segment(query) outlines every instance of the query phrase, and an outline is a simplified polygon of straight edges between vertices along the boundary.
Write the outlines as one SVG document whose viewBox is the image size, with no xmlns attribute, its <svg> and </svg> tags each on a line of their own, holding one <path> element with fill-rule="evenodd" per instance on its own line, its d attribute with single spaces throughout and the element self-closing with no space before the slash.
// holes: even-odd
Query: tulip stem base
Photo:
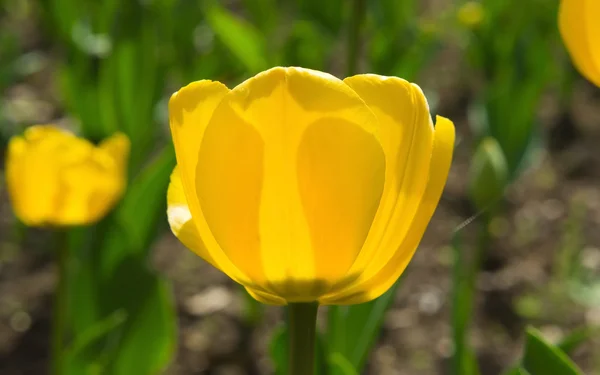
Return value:
<svg viewBox="0 0 600 375">
<path fill-rule="evenodd" d="M 55 375 L 62 375 L 64 371 L 64 362 L 63 358 L 64 352 L 64 337 L 66 328 L 67 302 L 67 270 L 68 258 L 67 235 L 66 231 L 59 229 L 56 234 L 56 245 L 57 263 L 57 281 L 55 290 L 52 333 L 52 373 Z"/>
<path fill-rule="evenodd" d="M 313 375 L 315 366 L 314 362 L 316 331 L 316 322 L 318 303 L 290 303 L 288 306 L 289 330 L 289 375 Z"/>
</svg>

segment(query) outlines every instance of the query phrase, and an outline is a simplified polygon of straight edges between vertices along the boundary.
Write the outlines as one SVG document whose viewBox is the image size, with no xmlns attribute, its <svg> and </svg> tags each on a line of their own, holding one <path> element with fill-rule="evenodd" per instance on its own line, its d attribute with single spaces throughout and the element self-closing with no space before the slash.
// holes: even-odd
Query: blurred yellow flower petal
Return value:
<svg viewBox="0 0 600 375">
<path fill-rule="evenodd" d="M 419 240 L 432 213 L 427 204 L 436 203 L 448 173 L 437 166 L 444 161 L 449 166 L 451 154 L 445 153 L 432 162 L 434 131 L 424 96 L 418 87 L 400 79 L 368 75 L 358 76 L 342 81 L 328 74 L 301 68 L 273 68 L 248 80 L 231 90 L 214 90 L 214 82 L 195 83 L 196 90 L 183 89 L 171 99 L 170 112 L 171 126 L 181 172 L 181 182 L 173 175 L 169 192 L 169 219 L 173 231 L 185 245 L 243 285 L 259 301 L 272 304 L 295 302 L 346 300 L 373 279 L 388 278 L 386 264 L 396 261 L 399 252 L 409 259 L 416 246 L 410 239 Z M 436 197 L 430 199 L 431 181 L 439 181 Z M 190 221 L 195 223 L 196 231 L 186 232 Z M 424 220 L 423 229 L 416 223 Z M 386 282 L 377 282 L 378 288 Z"/>
<path fill-rule="evenodd" d="M 127 167 L 130 148 L 130 142 L 128 138 L 125 134 L 121 133 L 117 133 L 106 139 L 99 144 L 99 148 L 103 151 L 105 155 L 109 156 L 114 162 L 117 168 L 123 171 L 126 171 Z"/>
<path fill-rule="evenodd" d="M 121 196 L 126 184 L 126 161 L 129 151 L 129 141 L 123 134 L 116 134 L 109 143 L 113 144 L 108 151 L 102 146 L 96 147 L 89 142 L 51 125 L 29 127 L 22 136 L 14 136 L 9 143 L 6 166 L 7 185 L 12 205 L 16 214 L 25 224 L 33 226 L 46 225 L 68 226 L 88 224 L 98 221 L 110 210 Z"/>
<path fill-rule="evenodd" d="M 600 88 L 600 24 L 598 20 L 600 17 L 600 1 L 596 0 L 562 0 L 560 4 L 559 15 L 559 27 L 562 37 L 572 59 L 574 64 L 581 73 L 585 77 Z"/>
<path fill-rule="evenodd" d="M 482 4 L 478 1 L 468 1 L 459 8 L 457 16 L 459 22 L 464 26 L 468 28 L 474 28 L 480 25 L 483 20 L 484 16 L 484 9 Z"/>
</svg>

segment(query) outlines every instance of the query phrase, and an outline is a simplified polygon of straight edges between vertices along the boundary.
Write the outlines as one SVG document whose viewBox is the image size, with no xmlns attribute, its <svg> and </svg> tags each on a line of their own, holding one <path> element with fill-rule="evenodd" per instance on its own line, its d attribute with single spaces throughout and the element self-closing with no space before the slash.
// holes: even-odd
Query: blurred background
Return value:
<svg viewBox="0 0 600 375">
<path fill-rule="evenodd" d="M 32 124 L 56 123 L 96 142 L 121 129 L 132 141 L 128 189 L 121 203 L 106 219 L 91 227 L 69 229 L 66 243 L 71 258 L 68 280 L 70 339 L 66 353 L 72 374 L 209 374 L 232 375 L 273 373 L 278 342 L 270 340 L 283 316 L 283 309 L 254 304 L 232 281 L 183 247 L 167 229 L 165 192 L 175 160 L 168 125 L 167 100 L 174 91 L 193 80 L 214 79 L 232 86 L 269 67 L 294 65 L 326 71 L 340 77 L 366 72 L 403 77 L 422 86 L 433 113 L 453 119 L 457 130 L 455 157 L 442 200 L 417 252 L 402 280 L 353 329 L 375 323 L 363 341 L 373 345 L 370 354 L 359 360 L 364 374 L 466 374 L 460 355 L 473 356 L 481 374 L 501 374 L 522 356 L 525 327 L 535 325 L 549 342 L 559 343 L 586 374 L 600 373 L 600 341 L 592 334 L 600 324 L 600 92 L 573 69 L 557 29 L 558 0 L 326 0 L 225 0 L 0 0 L 0 169 L 9 138 Z M 0 375 L 48 374 L 53 296 L 56 284 L 55 236 L 52 230 L 26 227 L 15 219 L 0 178 Z M 323 330 L 330 311 L 321 308 Z"/>
</svg>

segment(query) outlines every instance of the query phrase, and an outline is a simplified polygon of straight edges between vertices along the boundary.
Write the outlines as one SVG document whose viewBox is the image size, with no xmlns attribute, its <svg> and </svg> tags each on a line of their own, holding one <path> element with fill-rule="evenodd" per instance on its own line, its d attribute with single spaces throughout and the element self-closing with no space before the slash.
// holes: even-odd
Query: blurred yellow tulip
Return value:
<svg viewBox="0 0 600 375">
<path fill-rule="evenodd" d="M 600 0 L 562 0 L 560 4 L 559 15 L 559 28 L 564 42 L 575 65 L 582 75 L 600 88 Z"/>
<path fill-rule="evenodd" d="M 479 2 L 475 1 L 470 1 L 463 4 L 459 9 L 457 15 L 458 21 L 464 26 L 468 28 L 475 28 L 480 25 L 484 18 L 484 9 L 483 5 Z"/>
<path fill-rule="evenodd" d="M 9 195 L 15 214 L 21 221 L 30 226 L 41 226 L 46 225 L 61 226 L 82 225 L 95 222 L 104 217 L 122 195 L 126 185 L 126 168 L 129 151 L 129 140 L 125 135 L 118 133 L 105 140 L 97 147 L 86 140 L 51 125 L 41 125 L 28 128 L 22 136 L 14 136 L 9 143 L 6 164 L 6 178 Z"/>
<path fill-rule="evenodd" d="M 454 145 L 454 125 L 440 116 L 434 129 L 425 97 L 419 87 L 399 78 L 374 75 L 359 75 L 340 80 L 326 73 L 295 67 L 285 68 L 277 67 L 256 75 L 231 90 L 219 82 L 204 80 L 189 84 L 173 95 L 169 104 L 170 122 L 178 163 L 172 175 L 168 195 L 168 217 L 172 230 L 182 243 L 246 288 L 255 299 L 268 304 L 317 301 L 322 304 L 353 304 L 372 300 L 386 291 L 398 278 L 410 260 L 436 207 L 446 181 Z"/>
</svg>

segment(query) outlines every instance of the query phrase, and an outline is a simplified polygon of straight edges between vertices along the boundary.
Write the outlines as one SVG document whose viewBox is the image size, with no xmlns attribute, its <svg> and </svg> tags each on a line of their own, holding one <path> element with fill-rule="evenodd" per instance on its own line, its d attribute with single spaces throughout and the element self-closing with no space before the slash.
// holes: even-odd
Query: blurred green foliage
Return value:
<svg viewBox="0 0 600 375">
<path fill-rule="evenodd" d="M 466 255 L 467 247 L 459 236 L 455 236 L 452 319 L 455 352 L 453 374 L 478 374 L 477 362 L 467 340 L 477 274 L 489 243 L 490 204 L 498 200 L 501 211 L 503 191 L 527 164 L 529 150 L 539 136 L 537 110 L 542 95 L 556 79 L 562 94 L 568 96 L 573 72 L 557 62 L 556 0 L 485 0 L 469 2 L 471 18 L 453 21 L 466 1 L 449 1 L 448 9 L 423 11 L 422 1 L 271 0 L 207 1 L 173 0 L 30 0 L 21 2 L 1 1 L 2 12 L 27 12 L 44 26 L 43 42 L 56 60 L 58 94 L 64 114 L 76 120 L 81 134 L 96 142 L 119 130 L 125 132 L 132 141 L 128 192 L 113 213 L 95 227 L 72 229 L 68 235 L 68 335 L 63 354 L 67 374 L 157 374 L 172 360 L 176 341 L 176 318 L 170 285 L 148 267 L 149 249 L 165 224 L 165 193 L 175 160 L 167 128 L 166 104 L 171 93 L 184 84 L 205 78 L 233 84 L 274 65 L 295 65 L 329 71 L 335 74 L 371 72 L 416 81 L 433 62 L 445 66 L 439 54 L 446 44 L 461 40 L 472 75 L 463 79 L 472 85 L 477 102 L 471 103 L 470 122 L 476 136 L 471 167 L 469 197 L 481 214 L 479 237 L 471 258 Z M 359 374 L 364 368 L 400 282 L 389 291 L 371 303 L 347 307 L 329 307 L 326 329 L 317 346 L 317 373 L 335 375 Z M 565 374 L 578 372 L 559 348 L 546 343 L 535 330 L 528 330 L 522 366 L 513 372 L 542 374 L 563 367 Z M 17 61 L 23 54 L 16 35 L 0 32 L 0 90 L 18 80 Z M 287 332 L 283 328 L 275 333 L 270 350 L 277 373 L 285 373 Z M 15 132 L 0 108 L 0 147 Z"/>
<path fill-rule="evenodd" d="M 481 23 L 470 29 L 466 51 L 469 63 L 481 74 L 482 90 L 479 103 L 474 103 L 474 111 L 484 114 L 480 118 L 479 137 L 492 136 L 497 140 L 505 155 L 511 177 L 515 179 L 517 171 L 523 166 L 523 162 L 537 129 L 537 110 L 540 99 L 550 82 L 558 76 L 559 65 L 551 63 L 560 44 L 556 23 L 558 4 L 550 1 L 538 0 L 523 2 L 516 0 L 501 1 L 489 0 L 480 1 L 483 15 Z"/>
<path fill-rule="evenodd" d="M 529 166 L 533 147 L 541 142 L 538 120 L 538 109 L 541 98 L 551 87 L 560 91 L 563 101 L 570 84 L 571 74 L 562 72 L 569 69 L 557 59 L 561 52 L 560 41 L 556 24 L 558 3 L 541 0 L 522 2 L 515 0 L 500 1 L 482 0 L 478 1 L 462 1 L 457 16 L 464 29 L 464 51 L 478 82 L 477 100 L 470 104 L 469 113 L 470 124 L 476 141 L 470 167 L 468 194 L 476 213 L 472 224 L 477 227 L 478 235 L 474 245 L 470 246 L 456 234 L 454 239 L 455 259 L 453 310 L 454 351 L 452 372 L 456 375 L 479 373 L 478 366 L 467 339 L 477 277 L 493 239 L 490 230 L 492 219 L 504 210 L 504 193 L 508 185 L 518 179 L 521 172 Z M 527 334 L 523 367 L 511 369 L 510 374 L 531 374 L 572 373 L 565 354 L 545 343 L 538 333 L 531 330 Z M 566 372 L 557 371 L 563 365 Z"/>
</svg>

